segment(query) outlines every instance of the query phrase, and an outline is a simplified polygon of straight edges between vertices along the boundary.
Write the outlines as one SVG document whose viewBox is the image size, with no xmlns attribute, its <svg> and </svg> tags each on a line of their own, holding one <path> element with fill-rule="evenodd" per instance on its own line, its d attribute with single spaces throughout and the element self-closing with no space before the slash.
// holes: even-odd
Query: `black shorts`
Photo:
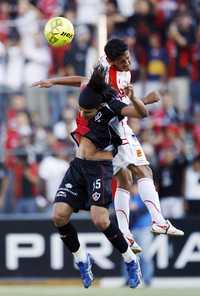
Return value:
<svg viewBox="0 0 200 296">
<path fill-rule="evenodd" d="M 86 160 L 75 158 L 70 164 L 70 166 L 66 173 L 56 194 L 55 202 L 62 202 L 67 203 L 76 211 L 81 209 L 86 210 L 90 210 L 90 206 L 93 205 L 104 207 L 108 207 L 112 201 L 112 190 L 111 186 L 112 181 L 113 169 L 112 161 L 98 161 Z"/>
</svg>

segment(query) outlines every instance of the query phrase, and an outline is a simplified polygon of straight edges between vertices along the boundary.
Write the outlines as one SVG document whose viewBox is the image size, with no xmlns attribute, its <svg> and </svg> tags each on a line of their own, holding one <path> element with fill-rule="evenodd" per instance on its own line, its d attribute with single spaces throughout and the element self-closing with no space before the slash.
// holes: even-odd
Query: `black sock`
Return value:
<svg viewBox="0 0 200 296">
<path fill-rule="evenodd" d="M 70 223 L 69 223 L 65 225 L 60 227 L 57 227 L 59 234 L 60 232 L 60 237 L 64 243 L 67 248 L 73 253 L 77 251 L 79 249 L 80 245 L 78 238 L 77 232 L 73 225 Z"/>
<path fill-rule="evenodd" d="M 112 223 L 110 223 L 110 224 L 106 230 L 102 232 L 104 233 L 104 234 L 107 238 L 112 244 L 120 253 L 124 253 L 126 252 L 128 248 L 128 244 L 125 239 L 119 228 Z"/>
</svg>

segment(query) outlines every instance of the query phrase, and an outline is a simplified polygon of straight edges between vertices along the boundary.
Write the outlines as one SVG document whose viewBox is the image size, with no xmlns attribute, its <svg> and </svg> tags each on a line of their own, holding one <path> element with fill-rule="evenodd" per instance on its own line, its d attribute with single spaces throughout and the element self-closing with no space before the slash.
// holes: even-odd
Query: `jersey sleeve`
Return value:
<svg viewBox="0 0 200 296">
<path fill-rule="evenodd" d="M 128 105 L 124 103 L 119 100 L 115 99 L 114 99 L 108 103 L 108 106 L 111 111 L 117 115 L 121 115 L 121 111 L 123 108 L 128 106 Z"/>
</svg>

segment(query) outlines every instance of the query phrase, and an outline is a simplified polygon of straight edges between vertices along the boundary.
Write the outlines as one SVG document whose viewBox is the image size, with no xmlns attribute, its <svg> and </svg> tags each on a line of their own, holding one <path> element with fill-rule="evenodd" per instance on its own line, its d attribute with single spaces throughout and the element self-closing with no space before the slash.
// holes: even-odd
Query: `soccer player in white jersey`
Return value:
<svg viewBox="0 0 200 296">
<path fill-rule="evenodd" d="M 159 234 L 164 234 L 176 236 L 184 235 L 183 231 L 176 228 L 167 220 L 163 216 L 161 210 L 158 192 L 156 190 L 154 183 L 151 169 L 140 144 L 127 122 L 127 117 L 121 123 L 115 126 L 115 128 L 120 135 L 124 145 L 120 146 L 119 151 L 113 161 L 114 170 L 114 174 L 117 181 L 117 188 L 114 200 L 115 209 L 119 226 L 120 229 L 132 246 L 134 252 L 140 252 L 141 248 L 134 242 L 132 235 L 129 229 L 129 215 L 130 187 L 132 184 L 132 178 L 131 173 L 137 181 L 139 195 L 148 209 L 152 219 L 152 232 Z M 127 45 L 120 39 L 112 39 L 105 45 L 106 63 L 104 58 L 99 60 L 105 68 L 105 78 L 108 83 L 119 92 L 120 99 L 125 103 L 131 103 L 129 96 L 129 86 L 131 78 L 130 69 L 130 58 Z M 70 77 L 59 77 L 37 82 L 33 84 L 33 86 L 42 87 L 50 87 L 54 85 L 62 85 L 81 86 L 87 81 L 87 77 L 75 76 Z M 150 104 L 159 100 L 158 97 L 157 92 L 152 92 L 143 99 L 144 104 Z"/>
</svg>

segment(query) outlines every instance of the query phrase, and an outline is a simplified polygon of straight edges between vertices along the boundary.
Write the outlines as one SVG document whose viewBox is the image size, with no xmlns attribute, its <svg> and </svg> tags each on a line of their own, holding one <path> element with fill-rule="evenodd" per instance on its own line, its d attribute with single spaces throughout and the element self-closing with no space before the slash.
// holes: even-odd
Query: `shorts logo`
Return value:
<svg viewBox="0 0 200 296">
<path fill-rule="evenodd" d="M 55 195 L 58 197 L 66 197 L 66 192 L 62 191 L 60 191 Z"/>
<path fill-rule="evenodd" d="M 100 193 L 96 192 L 95 191 L 92 195 L 92 197 L 94 201 L 98 201 L 101 195 Z"/>
<path fill-rule="evenodd" d="M 69 189 L 71 189 L 73 187 L 71 183 L 67 183 L 66 185 L 65 183 L 65 187 Z"/>
<path fill-rule="evenodd" d="M 137 157 L 142 157 L 142 150 L 138 149 L 136 151 Z"/>
</svg>

